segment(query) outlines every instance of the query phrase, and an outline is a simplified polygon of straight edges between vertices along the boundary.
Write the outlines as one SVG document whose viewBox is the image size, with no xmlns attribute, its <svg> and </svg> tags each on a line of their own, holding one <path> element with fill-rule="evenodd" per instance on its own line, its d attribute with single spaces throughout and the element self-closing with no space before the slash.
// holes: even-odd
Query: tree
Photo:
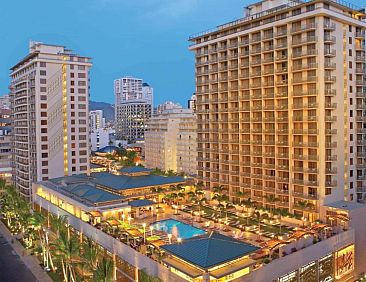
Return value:
<svg viewBox="0 0 366 282">
<path fill-rule="evenodd" d="M 96 268 L 93 274 L 93 281 L 104 282 L 112 282 L 113 280 L 113 263 L 111 259 L 104 257 L 98 262 L 98 263 Z"/>
<path fill-rule="evenodd" d="M 226 208 L 228 206 L 229 202 L 229 197 L 225 194 L 224 193 L 226 190 L 227 189 L 222 186 L 218 186 L 214 187 L 214 195 L 212 198 L 212 199 L 217 201 L 218 203 L 217 207 L 219 208 L 220 214 L 220 218 L 221 216 L 222 209 Z"/>
<path fill-rule="evenodd" d="M 60 263 L 62 268 L 63 277 L 65 282 L 75 282 L 76 278 L 74 268 L 77 262 L 81 262 L 76 258 L 79 256 L 80 246 L 78 242 L 77 238 L 73 237 L 74 236 L 69 237 L 66 230 L 61 230 L 57 239 L 52 243 L 53 251 L 56 257 Z"/>
<path fill-rule="evenodd" d="M 269 210 L 271 214 L 273 214 L 273 210 L 275 208 L 273 207 L 277 201 L 278 201 L 280 200 L 273 195 L 274 194 L 270 194 L 265 196 L 265 200 L 270 204 L 270 208 Z"/>
<path fill-rule="evenodd" d="M 94 271 L 97 267 L 98 265 L 98 261 L 100 254 L 99 250 L 96 244 L 94 244 L 92 240 L 88 238 L 82 245 L 81 248 L 81 252 L 80 256 L 81 260 L 81 267 L 84 274 L 86 270 L 88 274 L 92 275 Z"/>
</svg>

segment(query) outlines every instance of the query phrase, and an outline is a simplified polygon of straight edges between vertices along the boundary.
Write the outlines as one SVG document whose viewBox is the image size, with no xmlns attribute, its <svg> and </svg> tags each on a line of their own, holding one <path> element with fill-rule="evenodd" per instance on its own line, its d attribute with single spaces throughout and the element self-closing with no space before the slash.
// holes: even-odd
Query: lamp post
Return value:
<svg viewBox="0 0 366 282">
<path fill-rule="evenodd" d="M 150 227 L 150 231 L 152 237 L 153 235 L 153 229 L 154 229 L 152 225 L 150 225 L 149 229 Z"/>
<path fill-rule="evenodd" d="M 177 239 L 178 243 L 181 243 L 182 241 L 182 240 L 179 236 Z"/>
<path fill-rule="evenodd" d="M 128 220 L 129 226 L 131 223 L 131 221 L 132 219 L 129 215 Z"/>
<path fill-rule="evenodd" d="M 170 244 L 171 244 L 172 234 L 169 233 L 168 235 L 169 243 Z"/>
<path fill-rule="evenodd" d="M 125 221 L 125 214 L 124 213 L 122 214 L 123 224 Z"/>
<path fill-rule="evenodd" d="M 145 244 L 146 242 L 146 223 L 141 224 L 143 225 L 144 241 Z"/>
</svg>

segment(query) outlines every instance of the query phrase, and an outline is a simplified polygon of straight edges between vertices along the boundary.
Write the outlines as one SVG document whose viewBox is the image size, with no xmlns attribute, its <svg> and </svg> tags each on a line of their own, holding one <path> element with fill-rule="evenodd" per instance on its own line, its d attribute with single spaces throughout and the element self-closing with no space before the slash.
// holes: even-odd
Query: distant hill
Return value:
<svg viewBox="0 0 366 282">
<path fill-rule="evenodd" d="M 102 102 L 90 101 L 89 108 L 89 110 L 103 110 L 103 115 L 107 122 L 108 121 L 114 121 L 115 117 L 115 112 L 114 105 L 109 103 Z"/>
</svg>

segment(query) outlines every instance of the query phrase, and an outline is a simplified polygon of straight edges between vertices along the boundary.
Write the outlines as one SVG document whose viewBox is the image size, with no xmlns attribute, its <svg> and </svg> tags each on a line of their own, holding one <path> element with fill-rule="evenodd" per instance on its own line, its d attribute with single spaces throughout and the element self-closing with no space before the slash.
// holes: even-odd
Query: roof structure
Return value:
<svg viewBox="0 0 366 282">
<path fill-rule="evenodd" d="M 130 201 L 128 204 L 132 207 L 140 207 L 151 206 L 157 204 L 154 201 L 145 199 L 142 199 L 138 200 Z"/>
<path fill-rule="evenodd" d="M 100 153 L 112 153 L 118 150 L 118 147 L 114 146 L 108 146 L 104 147 L 100 149 L 97 151 L 95 152 Z"/>
<path fill-rule="evenodd" d="M 165 245 L 160 247 L 169 253 L 187 262 L 205 270 L 245 256 L 259 249 L 258 247 L 254 246 L 224 235 L 214 232 L 204 235 L 191 238 L 180 243 Z"/>
<path fill-rule="evenodd" d="M 141 188 L 153 186 L 166 185 L 171 185 L 185 182 L 185 178 L 178 176 L 168 177 L 157 175 L 151 175 L 153 174 L 137 176 L 117 175 L 106 172 L 101 172 L 99 173 L 93 173 L 90 175 L 94 178 L 90 180 L 96 184 L 107 187 L 118 191 L 137 188 Z"/>
<path fill-rule="evenodd" d="M 66 195 L 88 206 L 96 206 L 102 203 L 111 202 L 118 202 L 123 199 L 123 196 L 118 195 L 101 189 L 99 189 L 92 185 L 87 183 L 83 183 L 81 184 L 59 185 L 47 185 L 47 187 Z"/>
<path fill-rule="evenodd" d="M 349 211 L 352 210 L 364 207 L 366 207 L 366 205 L 362 203 L 346 201 L 342 200 L 340 201 L 339 201 L 327 204 L 325 206 L 338 209 L 345 210 Z"/>
</svg>

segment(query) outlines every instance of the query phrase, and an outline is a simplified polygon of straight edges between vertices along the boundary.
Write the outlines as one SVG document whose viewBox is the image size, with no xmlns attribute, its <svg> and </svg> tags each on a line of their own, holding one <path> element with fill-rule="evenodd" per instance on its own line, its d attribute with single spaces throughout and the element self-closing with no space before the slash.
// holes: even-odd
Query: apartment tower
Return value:
<svg viewBox="0 0 366 282">
<path fill-rule="evenodd" d="M 197 145 L 196 136 L 197 120 L 196 116 L 191 109 L 173 108 L 164 110 L 159 114 L 154 116 L 147 122 L 147 131 L 145 134 L 145 166 L 151 168 L 158 168 L 164 171 L 172 170 L 179 173 L 184 173 L 190 175 L 196 175 L 196 163 L 197 153 L 196 149 Z"/>
<path fill-rule="evenodd" d="M 146 128 L 145 122 L 151 117 L 153 108 L 153 89 L 149 84 L 145 83 L 140 79 L 129 76 L 114 80 L 115 107 L 116 133 L 117 138 L 131 142 L 133 142 L 139 139 L 143 139 Z"/>
<path fill-rule="evenodd" d="M 365 125 L 365 14 L 359 9 L 342 1 L 315 0 L 311 1 L 283 1 L 275 0 L 256 3 L 245 8 L 245 17 L 191 37 L 190 50 L 195 52 L 198 129 L 198 177 L 210 188 L 221 185 L 227 188 L 231 199 L 235 202 L 248 198 L 267 208 L 279 208 L 312 220 L 318 219 L 322 205 L 339 200 L 362 201 L 366 192 L 365 157 L 366 130 Z"/>
<path fill-rule="evenodd" d="M 32 182 L 40 181 L 58 177 L 89 172 L 89 130 L 88 121 L 89 81 L 89 69 L 92 65 L 90 58 L 77 55 L 63 46 L 51 45 L 31 41 L 28 55 L 11 68 L 11 78 L 10 93 L 13 128 L 13 181 L 20 194 L 26 197 L 30 197 Z"/>
</svg>

